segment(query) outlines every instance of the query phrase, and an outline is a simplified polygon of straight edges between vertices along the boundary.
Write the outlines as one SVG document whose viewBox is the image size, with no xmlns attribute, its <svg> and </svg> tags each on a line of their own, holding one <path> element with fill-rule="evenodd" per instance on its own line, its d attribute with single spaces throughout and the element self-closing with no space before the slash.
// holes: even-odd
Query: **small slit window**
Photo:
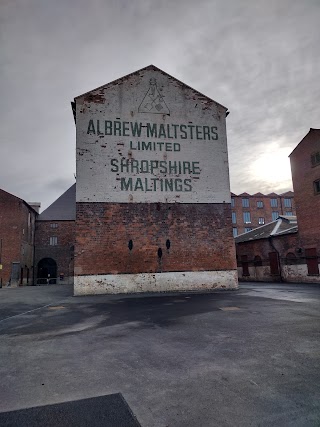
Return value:
<svg viewBox="0 0 320 427">
<path fill-rule="evenodd" d="M 316 194 L 320 194 L 320 179 L 315 181 L 314 180 L 313 186 L 314 184 L 314 193 Z"/>
</svg>

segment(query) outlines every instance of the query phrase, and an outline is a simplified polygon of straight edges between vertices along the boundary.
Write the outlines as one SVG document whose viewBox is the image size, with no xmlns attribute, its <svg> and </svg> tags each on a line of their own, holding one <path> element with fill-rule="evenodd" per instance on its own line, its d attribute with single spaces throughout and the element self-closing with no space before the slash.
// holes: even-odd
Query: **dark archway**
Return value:
<svg viewBox="0 0 320 427">
<path fill-rule="evenodd" d="M 43 258 L 38 262 L 37 271 L 37 278 L 40 279 L 47 279 L 49 274 L 50 279 L 51 278 L 57 278 L 57 265 L 55 261 L 51 258 Z"/>
</svg>

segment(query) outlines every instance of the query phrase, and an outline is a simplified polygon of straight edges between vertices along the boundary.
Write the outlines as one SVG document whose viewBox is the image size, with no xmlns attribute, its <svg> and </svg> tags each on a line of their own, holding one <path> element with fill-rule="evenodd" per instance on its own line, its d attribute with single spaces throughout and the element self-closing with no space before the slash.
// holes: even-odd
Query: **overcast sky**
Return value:
<svg viewBox="0 0 320 427">
<path fill-rule="evenodd" d="M 319 108 L 320 104 L 320 0 L 136 0 L 0 0 L 0 142 L 0 187 L 28 201 L 40 201 L 44 209 L 74 182 L 75 164 L 75 128 L 70 103 L 74 97 L 148 65 L 153 64 L 229 108 L 230 114 L 227 119 L 228 142 L 232 191 L 238 194 L 242 192 L 283 192 L 292 188 L 288 155 L 311 127 L 320 128 Z"/>
</svg>

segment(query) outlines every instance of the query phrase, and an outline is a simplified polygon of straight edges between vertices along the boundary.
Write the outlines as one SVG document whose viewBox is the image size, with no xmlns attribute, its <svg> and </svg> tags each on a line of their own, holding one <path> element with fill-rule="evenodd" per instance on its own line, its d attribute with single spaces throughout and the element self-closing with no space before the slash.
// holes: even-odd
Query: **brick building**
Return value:
<svg viewBox="0 0 320 427">
<path fill-rule="evenodd" d="M 297 218 L 297 227 L 293 217 L 280 218 L 276 221 L 236 237 L 236 245 L 239 279 L 247 281 L 276 281 L 280 280 L 290 282 L 320 283 L 319 269 L 320 249 L 320 130 L 311 128 L 309 132 L 301 141 L 290 155 L 291 166 Z"/>
<path fill-rule="evenodd" d="M 33 282 L 34 253 L 35 222 L 40 203 L 28 204 L 23 200 L 3 190 L 0 190 L 0 286 L 10 284 L 11 286 L 29 284 Z"/>
<path fill-rule="evenodd" d="M 77 145 L 76 235 L 75 256 L 75 294 L 209 289 L 237 287 L 237 278 L 234 243 L 232 232 L 226 130 L 226 108 L 153 66 L 149 66 L 76 98 L 73 107 L 76 123 Z"/>
<path fill-rule="evenodd" d="M 299 228 L 299 245 L 306 259 L 306 273 L 310 276 L 314 275 L 313 279 L 316 280 L 319 276 L 320 248 L 320 129 L 311 129 L 289 156 L 290 158 L 293 184 L 295 195 L 297 216 Z"/>
<path fill-rule="evenodd" d="M 241 235 L 235 238 L 237 254 L 238 276 L 241 281 L 301 281 L 302 279 L 298 273 L 298 267 L 305 263 L 301 254 L 297 253 L 298 243 L 298 239 L 297 235 L 298 231 L 297 220 L 295 216 L 280 216 L 276 220 Z M 293 268 L 297 270 L 293 272 Z M 294 261 L 294 267 L 292 267 Z"/>
<path fill-rule="evenodd" d="M 251 195 L 247 193 L 243 193 L 238 195 L 231 193 L 232 222 L 233 226 L 233 236 L 235 237 L 241 234 L 276 220 L 280 215 L 291 216 L 296 214 L 294 195 L 295 194 L 291 191 L 281 194 L 271 193 L 266 195 L 259 193 Z"/>
<path fill-rule="evenodd" d="M 44 211 L 38 217 L 36 223 L 35 252 L 35 264 L 36 268 L 35 277 L 35 282 L 39 284 L 47 282 L 48 278 L 50 283 L 73 283 L 74 257 L 75 228 L 76 206 L 76 184 L 74 184 Z"/>
</svg>

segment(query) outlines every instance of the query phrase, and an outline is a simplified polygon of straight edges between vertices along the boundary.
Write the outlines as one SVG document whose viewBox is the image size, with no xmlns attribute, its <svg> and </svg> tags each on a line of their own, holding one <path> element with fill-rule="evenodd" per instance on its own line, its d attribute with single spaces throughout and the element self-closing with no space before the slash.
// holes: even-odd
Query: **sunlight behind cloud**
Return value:
<svg viewBox="0 0 320 427">
<path fill-rule="evenodd" d="M 249 169 L 249 173 L 252 179 L 254 179 L 259 182 L 266 182 L 273 187 L 274 191 L 291 185 L 291 175 L 290 162 L 288 156 L 290 153 L 291 149 L 287 147 L 281 147 L 281 142 L 273 142 L 268 144 L 267 144 L 264 152 L 260 153 L 255 161 L 253 161 Z"/>
</svg>

